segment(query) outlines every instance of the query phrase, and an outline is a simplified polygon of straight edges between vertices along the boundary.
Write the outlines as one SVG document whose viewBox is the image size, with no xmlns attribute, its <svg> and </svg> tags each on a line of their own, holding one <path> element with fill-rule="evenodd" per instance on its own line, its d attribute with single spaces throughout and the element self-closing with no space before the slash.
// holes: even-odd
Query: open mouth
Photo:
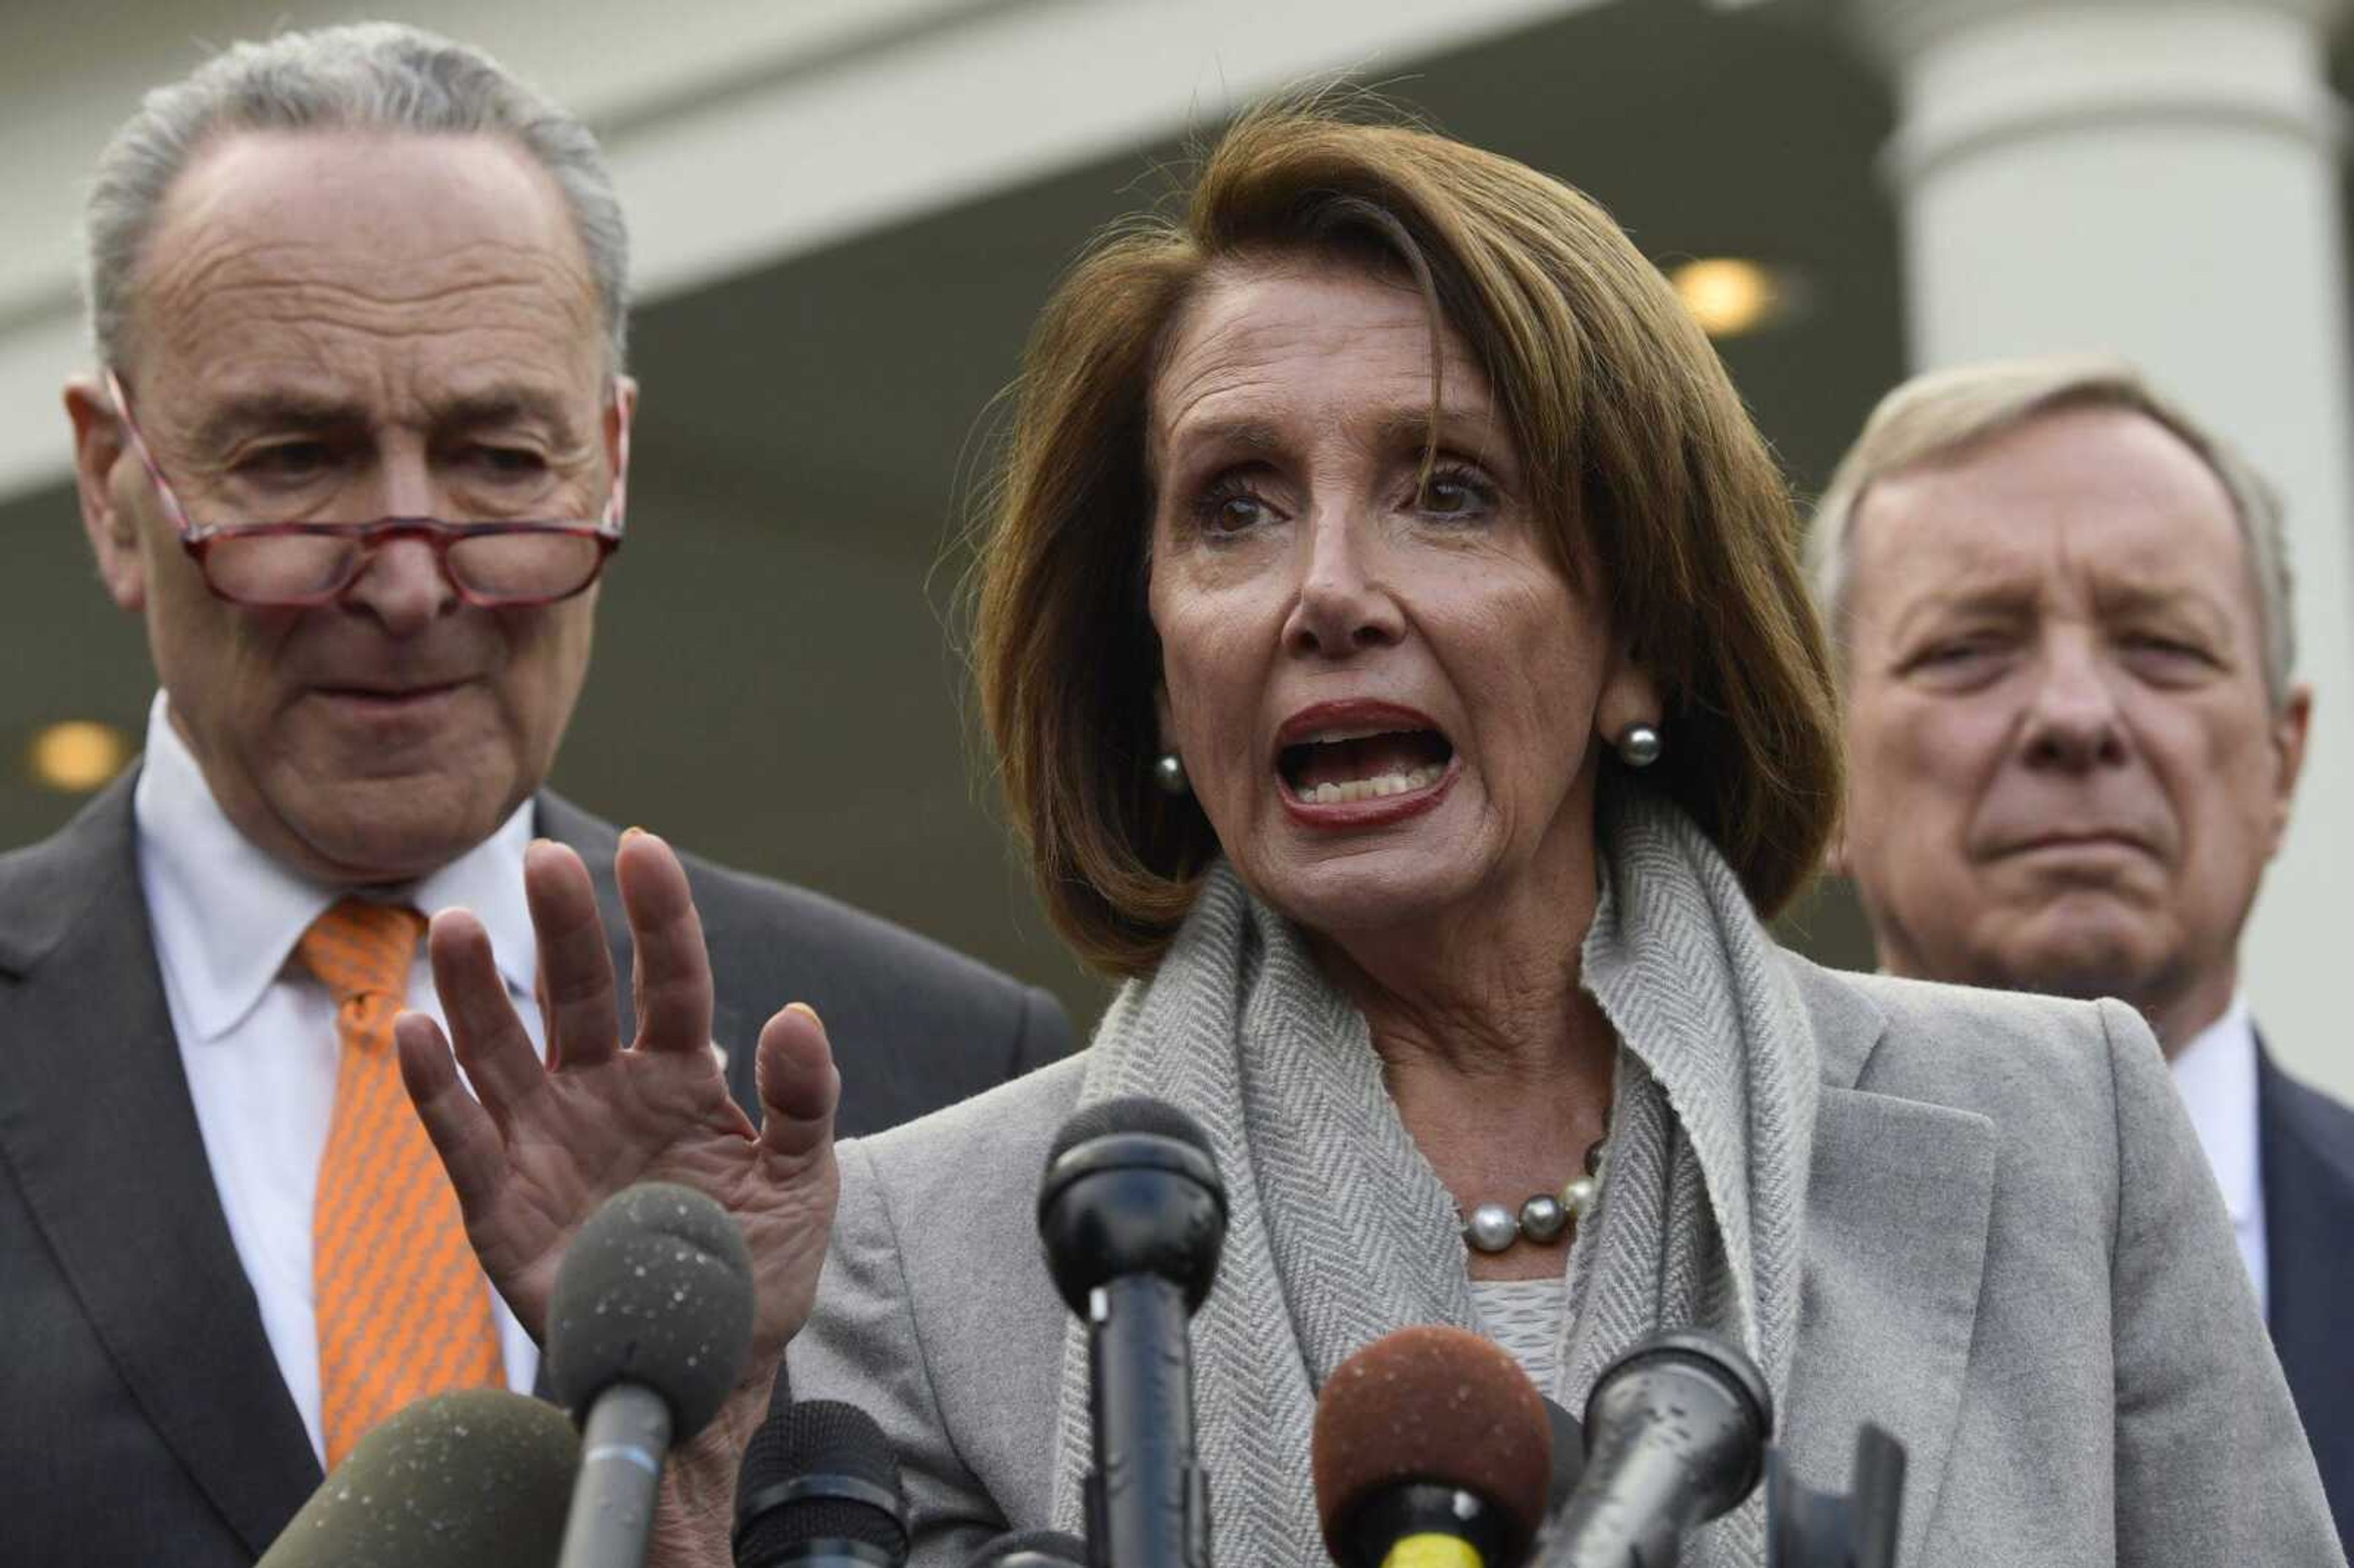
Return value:
<svg viewBox="0 0 2354 1568">
<path fill-rule="evenodd" d="M 1333 804 L 1368 800 L 1409 794 L 1432 788 L 1445 778 L 1455 755 L 1450 741 L 1435 728 L 1328 731 L 1280 748 L 1277 768 L 1291 798 L 1306 804 Z"/>
</svg>

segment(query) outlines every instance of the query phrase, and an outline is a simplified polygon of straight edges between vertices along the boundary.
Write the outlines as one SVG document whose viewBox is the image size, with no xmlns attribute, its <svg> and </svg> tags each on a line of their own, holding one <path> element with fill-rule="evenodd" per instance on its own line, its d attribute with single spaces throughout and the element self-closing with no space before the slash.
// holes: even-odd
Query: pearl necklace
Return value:
<svg viewBox="0 0 2354 1568">
<path fill-rule="evenodd" d="M 1523 1201 L 1517 1213 L 1500 1202 L 1478 1203 L 1463 1220 L 1462 1234 L 1468 1247 L 1484 1254 L 1502 1253 L 1522 1239 L 1538 1245 L 1553 1244 L 1584 1222 L 1596 1204 L 1606 1137 L 1591 1144 L 1584 1156 L 1585 1172 L 1564 1183 L 1557 1192 L 1539 1192 Z"/>
</svg>

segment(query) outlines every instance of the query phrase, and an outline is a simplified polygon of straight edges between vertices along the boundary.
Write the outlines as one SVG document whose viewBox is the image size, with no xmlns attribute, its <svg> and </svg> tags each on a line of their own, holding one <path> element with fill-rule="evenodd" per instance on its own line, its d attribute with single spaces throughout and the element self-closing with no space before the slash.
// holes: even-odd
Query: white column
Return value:
<svg viewBox="0 0 2354 1568">
<path fill-rule="evenodd" d="M 2246 943 L 2244 977 L 2267 1040 L 2294 1071 L 2354 1097 L 2354 476 L 2345 258 L 2339 185 L 2341 112 L 2325 80 L 2325 35 L 2339 6 L 2332 0 L 1859 0 L 1853 10 L 1896 82 L 1900 122 L 1884 164 L 1903 219 L 1912 361 L 1917 369 L 2018 354 L 2083 350 L 2120 354 L 2243 447 L 2288 499 L 2302 674 L 2317 691 L 2313 737 L 2289 842 L 2269 872 Z"/>
</svg>

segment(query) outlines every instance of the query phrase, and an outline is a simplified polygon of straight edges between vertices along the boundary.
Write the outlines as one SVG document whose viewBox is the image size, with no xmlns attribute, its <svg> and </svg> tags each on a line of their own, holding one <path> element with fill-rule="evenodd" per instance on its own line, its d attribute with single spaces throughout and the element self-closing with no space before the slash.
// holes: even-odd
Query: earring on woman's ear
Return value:
<svg viewBox="0 0 2354 1568">
<path fill-rule="evenodd" d="M 1163 794 L 1172 797 L 1182 797 L 1190 792 L 1190 782 L 1181 758 L 1172 750 L 1160 755 L 1153 765 L 1152 773 L 1155 785 Z"/>
<path fill-rule="evenodd" d="M 1622 761 L 1630 768 L 1638 769 L 1648 768 L 1657 761 L 1662 753 L 1664 743 L 1660 730 L 1652 724 L 1638 721 L 1628 725 L 1618 734 L 1616 747 Z"/>
</svg>

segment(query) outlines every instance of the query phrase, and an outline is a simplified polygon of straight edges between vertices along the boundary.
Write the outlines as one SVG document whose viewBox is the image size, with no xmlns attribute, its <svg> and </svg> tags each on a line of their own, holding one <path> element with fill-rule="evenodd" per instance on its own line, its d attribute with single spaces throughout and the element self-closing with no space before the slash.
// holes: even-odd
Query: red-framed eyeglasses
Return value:
<svg viewBox="0 0 2354 1568">
<path fill-rule="evenodd" d="M 311 608 L 336 602 L 360 577 L 375 549 L 394 538 L 419 538 L 434 549 L 440 570 L 465 604 L 486 608 L 525 608 L 558 602 L 588 589 L 622 540 L 629 438 L 626 423 L 620 432 L 614 475 L 602 517 L 594 521 L 512 520 L 454 522 L 429 517 L 391 516 L 363 524 L 320 521 L 198 524 L 190 518 L 133 418 L 121 382 L 110 368 L 105 382 L 127 436 L 210 591 L 227 600 L 256 608 Z"/>
</svg>

